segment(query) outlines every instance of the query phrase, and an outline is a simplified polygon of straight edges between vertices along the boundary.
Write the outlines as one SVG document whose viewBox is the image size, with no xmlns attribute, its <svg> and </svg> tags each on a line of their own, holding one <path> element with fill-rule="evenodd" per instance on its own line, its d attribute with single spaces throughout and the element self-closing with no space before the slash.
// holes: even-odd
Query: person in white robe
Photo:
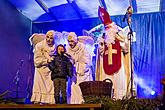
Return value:
<svg viewBox="0 0 165 110">
<path fill-rule="evenodd" d="M 51 30 L 46 33 L 46 38 L 40 42 L 35 45 L 34 54 L 34 60 L 35 70 L 33 86 L 31 101 L 32 102 L 36 103 L 49 104 L 53 104 L 55 103 L 54 94 L 54 88 L 53 83 L 51 79 L 51 72 L 48 67 L 48 63 L 52 61 L 54 59 L 50 56 L 53 55 L 55 51 L 54 38 L 54 32 L 55 31 Z"/>
<path fill-rule="evenodd" d="M 68 45 L 66 47 L 66 53 L 70 55 L 72 57 L 74 64 L 75 69 L 75 73 L 72 79 L 70 80 L 72 80 L 71 85 L 71 92 L 70 103 L 73 104 L 82 104 L 84 101 L 81 90 L 79 86 L 80 83 L 86 81 L 90 81 L 92 80 L 91 65 L 91 56 L 89 52 L 86 48 L 84 44 L 78 41 L 78 37 L 77 36 L 74 32 L 70 32 L 68 35 L 67 39 L 68 41 Z"/>
<path fill-rule="evenodd" d="M 128 37 L 124 37 L 123 34 L 122 29 L 119 27 L 111 20 L 109 15 L 104 8 L 100 7 L 99 8 L 99 16 L 104 25 L 105 29 L 104 36 L 99 38 L 98 41 L 99 45 L 97 57 L 96 75 L 96 80 L 102 81 L 103 80 L 108 78 L 112 80 L 113 84 L 112 98 L 119 99 L 121 99 L 125 97 L 128 90 L 128 81 L 130 78 L 130 62 L 128 57 L 130 57 L 128 53 L 129 51 L 129 44 Z M 126 56 L 127 60 L 126 62 L 125 58 Z"/>
</svg>

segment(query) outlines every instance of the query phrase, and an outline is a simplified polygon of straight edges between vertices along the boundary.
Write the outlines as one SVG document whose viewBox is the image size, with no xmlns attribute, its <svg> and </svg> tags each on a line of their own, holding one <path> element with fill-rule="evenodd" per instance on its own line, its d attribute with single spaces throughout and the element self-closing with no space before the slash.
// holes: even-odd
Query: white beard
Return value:
<svg viewBox="0 0 165 110">
<path fill-rule="evenodd" d="M 105 42 L 108 44 L 114 43 L 115 42 L 115 38 L 117 31 L 118 33 L 118 28 L 116 24 L 115 23 L 111 23 L 110 26 L 112 26 L 108 28 L 110 29 L 105 30 Z"/>
</svg>

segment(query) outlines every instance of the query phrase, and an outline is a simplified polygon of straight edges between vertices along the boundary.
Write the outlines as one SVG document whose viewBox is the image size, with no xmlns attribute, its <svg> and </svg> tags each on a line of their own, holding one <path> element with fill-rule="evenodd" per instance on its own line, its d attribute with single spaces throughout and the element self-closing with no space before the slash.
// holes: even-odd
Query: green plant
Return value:
<svg viewBox="0 0 165 110">
<path fill-rule="evenodd" d="M 108 97 L 104 96 L 98 96 L 100 97 L 96 96 L 97 97 L 91 96 L 85 96 L 84 99 L 85 99 L 85 103 L 101 103 L 103 106 L 104 110 L 157 110 L 158 108 L 161 104 L 161 99 L 157 97 L 158 98 L 148 99 L 136 99 L 136 97 L 127 98 L 120 100 L 120 99 L 118 100 L 112 99 Z"/>
</svg>

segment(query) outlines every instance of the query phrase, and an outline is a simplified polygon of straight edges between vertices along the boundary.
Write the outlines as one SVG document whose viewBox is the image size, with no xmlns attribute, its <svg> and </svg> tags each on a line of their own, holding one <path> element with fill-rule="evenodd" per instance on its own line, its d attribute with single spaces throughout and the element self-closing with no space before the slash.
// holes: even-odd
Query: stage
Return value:
<svg viewBox="0 0 165 110">
<path fill-rule="evenodd" d="M 32 108 L 47 108 L 60 110 L 64 109 L 63 110 L 65 109 L 66 110 L 100 110 L 102 109 L 102 105 L 100 104 L 42 104 L 44 105 L 36 104 L 0 104 L 0 109 L 17 109 Z"/>
</svg>

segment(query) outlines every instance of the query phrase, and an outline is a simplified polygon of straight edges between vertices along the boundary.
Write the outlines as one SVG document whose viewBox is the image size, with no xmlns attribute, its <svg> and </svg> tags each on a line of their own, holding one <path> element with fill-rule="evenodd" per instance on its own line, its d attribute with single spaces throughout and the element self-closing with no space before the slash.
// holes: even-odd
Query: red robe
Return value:
<svg viewBox="0 0 165 110">
<path fill-rule="evenodd" d="M 114 73 L 118 72 L 118 71 L 121 67 L 121 47 L 119 41 L 120 40 L 115 40 L 115 43 L 113 44 L 109 44 L 111 45 L 107 44 L 103 45 L 105 46 L 104 50 L 103 59 L 103 66 L 105 73 L 109 75 L 113 75 Z"/>
</svg>

